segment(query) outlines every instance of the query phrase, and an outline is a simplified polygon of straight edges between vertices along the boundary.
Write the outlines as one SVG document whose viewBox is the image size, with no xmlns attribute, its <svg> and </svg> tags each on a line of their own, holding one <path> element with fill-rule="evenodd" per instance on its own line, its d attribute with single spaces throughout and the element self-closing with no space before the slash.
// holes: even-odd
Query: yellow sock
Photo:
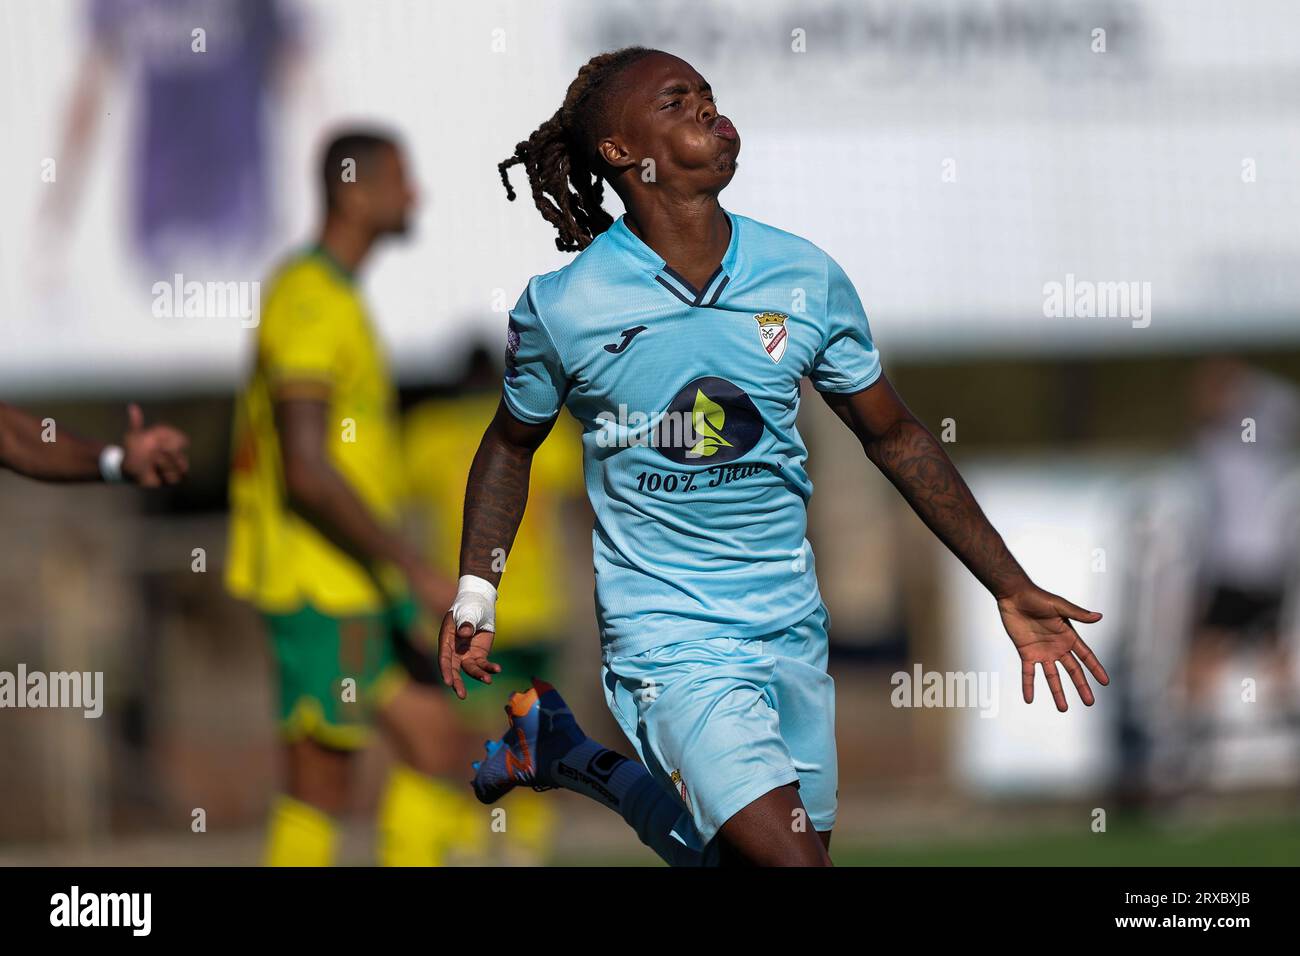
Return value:
<svg viewBox="0 0 1300 956">
<path fill-rule="evenodd" d="M 329 815 L 311 805 L 288 796 L 280 796 L 273 807 L 270 819 L 264 860 L 265 866 L 330 866 L 334 861 L 337 838 L 337 825 Z"/>
<path fill-rule="evenodd" d="M 420 773 L 399 763 L 392 768 L 379 811 L 379 863 L 385 866 L 443 866 L 447 849 L 455 842 L 463 819 L 461 808 L 464 798 L 459 789 L 447 783 Z"/>
<path fill-rule="evenodd" d="M 537 864 L 543 862 L 550 854 L 556 819 L 551 795 L 520 788 L 509 795 L 505 803 L 508 819 L 506 832 L 511 850 L 522 854 L 522 859 Z"/>
<path fill-rule="evenodd" d="M 453 838 L 456 850 L 480 865 L 486 852 L 491 820 L 490 813 L 493 807 L 485 806 L 472 796 L 467 787 L 465 792 L 458 794 L 457 815 L 459 822 Z"/>
</svg>

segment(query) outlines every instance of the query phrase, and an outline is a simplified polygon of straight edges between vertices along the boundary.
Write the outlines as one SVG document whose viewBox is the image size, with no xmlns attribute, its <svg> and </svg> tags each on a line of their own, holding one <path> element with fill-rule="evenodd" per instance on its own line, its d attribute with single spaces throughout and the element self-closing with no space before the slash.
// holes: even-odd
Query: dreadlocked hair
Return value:
<svg viewBox="0 0 1300 956">
<path fill-rule="evenodd" d="M 595 56 L 584 65 L 569 86 L 562 106 L 524 141 L 517 143 L 513 155 L 497 165 L 509 201 L 517 197 L 507 174 L 511 166 L 524 165 L 535 204 L 541 215 L 557 229 L 556 247 L 561 251 L 581 251 L 613 224 L 613 218 L 602 207 L 604 165 L 595 153 L 596 137 L 602 133 L 613 80 L 627 65 L 658 51 L 642 47 L 629 47 Z"/>
</svg>

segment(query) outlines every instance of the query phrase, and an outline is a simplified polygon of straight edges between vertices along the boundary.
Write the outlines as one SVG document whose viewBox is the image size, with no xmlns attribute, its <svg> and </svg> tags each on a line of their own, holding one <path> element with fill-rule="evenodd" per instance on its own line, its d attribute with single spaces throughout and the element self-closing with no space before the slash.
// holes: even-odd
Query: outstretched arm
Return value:
<svg viewBox="0 0 1300 956">
<path fill-rule="evenodd" d="M 103 481 L 101 457 L 107 447 L 104 443 L 79 437 L 56 427 L 51 436 L 44 422 L 0 402 L 0 466 L 30 478 L 52 482 Z M 143 412 L 133 403 L 128 410 L 129 426 L 115 459 L 123 479 L 147 487 L 178 483 L 188 469 L 185 451 L 189 441 L 183 433 L 167 426 L 143 427 Z"/>
<path fill-rule="evenodd" d="M 460 575 L 483 579 L 493 590 L 499 585 L 504 565 L 525 511 L 533 456 L 553 427 L 554 419 L 541 424 L 528 424 L 514 417 L 502 402 L 484 434 L 470 469 L 466 490 L 460 558 Z M 457 608 L 445 618 L 440 639 L 440 660 L 443 681 L 463 699 L 466 695 L 461 677 L 461 671 L 485 683 L 491 683 L 491 675 L 501 668 L 487 659 L 494 634 L 494 623 L 482 628 L 483 618 L 467 619 Z M 495 593 L 486 596 L 494 602 Z"/>
<path fill-rule="evenodd" d="M 893 484 L 925 524 L 996 598 L 1003 622 L 1022 659 L 1022 685 L 1025 702 L 1033 702 L 1034 666 L 1041 663 L 1058 710 L 1066 711 L 1067 704 L 1055 663 L 1061 662 L 1087 706 L 1095 702 L 1080 661 L 1103 686 L 1109 682 L 1105 670 L 1069 622 L 1096 623 L 1101 617 L 1033 584 L 982 511 L 940 443 L 908 409 L 882 373 L 873 386 L 851 395 L 822 393 L 828 404 L 858 437 L 868 458 Z"/>
</svg>

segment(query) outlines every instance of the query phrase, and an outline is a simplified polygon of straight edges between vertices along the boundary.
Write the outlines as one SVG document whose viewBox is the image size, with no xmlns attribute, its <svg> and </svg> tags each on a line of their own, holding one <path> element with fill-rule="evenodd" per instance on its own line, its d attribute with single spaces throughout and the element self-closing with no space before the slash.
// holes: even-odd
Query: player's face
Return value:
<svg viewBox="0 0 1300 956">
<path fill-rule="evenodd" d="M 741 139 L 730 120 L 718 112 L 713 92 L 706 80 L 684 60 L 667 54 L 658 53 L 647 56 L 628 67 L 621 78 L 623 93 L 615 121 L 618 132 L 612 137 L 635 163 L 636 180 L 646 182 L 644 159 L 654 159 L 654 181 L 710 192 L 719 191 L 729 183 L 736 169 Z"/>
<path fill-rule="evenodd" d="M 405 234 L 409 227 L 409 219 L 416 202 L 416 193 L 409 178 L 404 158 L 400 150 L 390 147 L 381 150 L 375 161 L 375 173 L 369 197 L 371 223 L 377 234 Z"/>
</svg>

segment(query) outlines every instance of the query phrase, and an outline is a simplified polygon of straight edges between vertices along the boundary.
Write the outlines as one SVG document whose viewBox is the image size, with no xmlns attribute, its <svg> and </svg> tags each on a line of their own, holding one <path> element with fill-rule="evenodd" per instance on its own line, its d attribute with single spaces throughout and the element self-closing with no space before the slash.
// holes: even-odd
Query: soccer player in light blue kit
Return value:
<svg viewBox="0 0 1300 956">
<path fill-rule="evenodd" d="M 808 241 L 722 209 L 717 197 L 735 173 L 740 139 L 703 78 L 683 60 L 659 51 L 631 48 L 592 58 L 571 84 L 562 107 L 500 166 L 510 199 L 509 166 L 524 165 L 538 209 L 558 230 L 557 247 L 582 253 L 566 268 L 532 279 L 509 318 L 504 398 L 473 462 L 466 493 L 459 594 L 441 629 L 442 679 L 464 697 L 463 673 L 488 684 L 499 668 L 489 659 L 501 566 L 525 509 L 531 457 L 565 406 L 582 425 L 586 484 L 595 512 L 596 593 L 606 701 L 643 762 L 630 761 L 585 736 L 555 689 L 542 681 L 509 699 L 510 730 L 476 766 L 475 792 L 490 803 L 517 785 L 576 789 L 622 814 L 645 843 L 671 864 L 828 865 L 837 789 L 833 681 L 827 673 L 828 621 L 805 532 L 811 486 L 796 421 L 801 381 L 807 376 L 927 525 L 991 592 L 1022 661 L 1024 698 L 1032 701 L 1035 664 L 1042 664 L 1059 711 L 1067 706 L 1056 664 L 1063 665 L 1086 705 L 1094 703 L 1083 667 L 1106 685 L 1106 672 L 1069 623 L 1101 618 L 1033 585 L 981 511 L 937 440 L 907 410 L 885 378 L 860 301 L 842 268 Z M 616 221 L 600 206 L 604 182 L 614 187 L 628 211 Z"/>
</svg>

